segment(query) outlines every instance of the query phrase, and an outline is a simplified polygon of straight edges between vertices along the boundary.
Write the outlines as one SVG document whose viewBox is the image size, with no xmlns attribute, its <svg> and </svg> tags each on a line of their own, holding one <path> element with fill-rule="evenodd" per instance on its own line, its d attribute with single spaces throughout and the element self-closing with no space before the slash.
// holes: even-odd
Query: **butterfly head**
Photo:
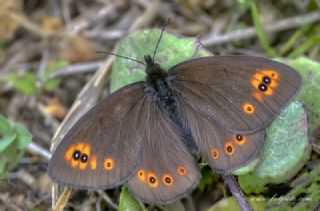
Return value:
<svg viewBox="0 0 320 211">
<path fill-rule="evenodd" d="M 144 56 L 144 57 L 146 64 L 146 72 L 147 76 L 146 79 L 149 84 L 154 84 L 154 81 L 157 79 L 164 79 L 166 74 L 159 64 L 154 62 L 153 58 L 149 55 Z"/>
</svg>

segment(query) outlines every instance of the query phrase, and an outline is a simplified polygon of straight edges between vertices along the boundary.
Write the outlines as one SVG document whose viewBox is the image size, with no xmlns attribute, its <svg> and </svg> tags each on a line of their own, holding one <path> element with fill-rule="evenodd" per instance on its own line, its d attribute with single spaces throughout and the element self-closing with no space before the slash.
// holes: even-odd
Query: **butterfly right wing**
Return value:
<svg viewBox="0 0 320 211">
<path fill-rule="evenodd" d="M 83 116 L 69 131 L 62 140 L 54 152 L 48 167 L 49 176 L 56 182 L 70 187 L 84 189 L 106 189 L 115 187 L 127 181 L 135 172 L 141 161 L 142 143 L 142 129 L 140 115 L 145 96 L 143 92 L 144 83 L 140 82 L 127 86 L 115 92 L 100 102 L 92 109 Z"/>
<path fill-rule="evenodd" d="M 233 132 L 209 118 L 193 108 L 189 103 L 182 100 L 181 96 L 177 95 L 179 108 L 184 119 L 185 123 L 190 130 L 199 152 L 213 170 L 219 173 L 229 173 L 249 163 L 258 157 L 260 149 L 262 146 L 264 139 L 264 129 L 251 134 L 244 134 L 237 132 Z"/>
</svg>

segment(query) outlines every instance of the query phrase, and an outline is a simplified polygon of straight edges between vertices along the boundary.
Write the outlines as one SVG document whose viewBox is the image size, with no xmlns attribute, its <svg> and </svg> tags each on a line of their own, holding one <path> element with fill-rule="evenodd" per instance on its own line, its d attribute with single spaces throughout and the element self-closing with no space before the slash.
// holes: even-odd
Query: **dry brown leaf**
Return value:
<svg viewBox="0 0 320 211">
<path fill-rule="evenodd" d="M 57 97 L 53 97 L 55 98 L 50 99 L 46 106 L 45 107 L 45 111 L 51 115 L 52 116 L 58 119 L 63 119 L 67 112 L 66 108 L 61 104 L 59 99 Z"/>
<path fill-rule="evenodd" d="M 1 14 L 1 12 L 0 13 L 0 42 L 4 42 L 12 39 L 13 36 L 15 32 L 19 25 L 17 22 L 6 16 Z M 17 12 L 21 12 L 22 10 L 22 1 L 20 0 L 11 0 L 9 1 L 1 1 L 0 6 L 0 11 L 8 11 L 11 10 Z"/>
<path fill-rule="evenodd" d="M 59 55 L 60 59 L 66 60 L 71 62 L 72 63 L 84 62 L 89 61 L 95 58 L 96 54 L 95 53 L 95 49 L 94 44 L 85 38 L 79 35 L 74 37 L 70 37 L 67 39 L 65 39 L 62 47 L 60 50 Z"/>
<path fill-rule="evenodd" d="M 63 24 L 62 20 L 58 17 L 48 17 L 48 16 L 43 18 L 41 24 L 41 28 L 49 34 L 54 34 L 59 31 L 63 29 Z"/>
</svg>

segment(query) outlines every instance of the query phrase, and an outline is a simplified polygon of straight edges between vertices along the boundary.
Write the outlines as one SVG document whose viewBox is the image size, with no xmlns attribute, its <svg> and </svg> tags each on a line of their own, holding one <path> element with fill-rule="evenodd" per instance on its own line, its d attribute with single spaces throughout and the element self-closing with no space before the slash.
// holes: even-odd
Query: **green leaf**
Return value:
<svg viewBox="0 0 320 211">
<path fill-rule="evenodd" d="M 211 55 L 209 52 L 202 48 L 195 38 L 190 38 L 178 37 L 166 32 L 164 32 L 155 56 L 155 61 L 160 64 L 164 70 L 168 70 L 175 65 L 188 59 Z M 135 32 L 124 38 L 120 43 L 117 54 L 144 62 L 144 55 L 153 55 L 157 42 L 160 36 L 161 31 L 157 29 L 149 29 Z M 128 84 L 139 81 L 144 80 L 145 76 L 145 66 L 136 62 L 126 59 L 120 58 L 116 58 L 112 68 L 111 83 L 111 91 L 114 91 Z"/>
<path fill-rule="evenodd" d="M 13 129 L 10 122 L 3 116 L 0 113 L 0 135 L 7 135 L 12 134 L 13 130 Z"/>
<path fill-rule="evenodd" d="M 61 80 L 59 79 L 52 79 L 50 78 L 51 74 L 57 70 L 62 68 L 70 64 L 68 63 L 70 62 L 63 60 L 59 60 L 49 65 L 48 66 L 45 71 L 42 79 L 41 79 L 44 83 L 44 85 L 43 86 L 46 91 L 51 91 L 58 87 L 60 84 Z"/>
<path fill-rule="evenodd" d="M 32 141 L 32 134 L 24 127 L 21 124 L 17 123 L 14 128 L 17 135 L 16 139 L 17 143 L 17 148 L 21 150 L 26 148 L 28 144 Z"/>
<path fill-rule="evenodd" d="M 259 177 L 255 174 L 254 173 L 250 173 L 238 177 L 238 181 L 241 188 L 245 193 L 256 193 L 254 194 L 263 193 L 264 191 L 264 186 L 266 183 L 266 181 Z"/>
<path fill-rule="evenodd" d="M 2 159 L 0 160 L 0 188 L 1 190 L 1 185 L 2 181 L 1 180 L 4 180 L 7 176 L 6 166 L 6 162 Z M 1 159 L 1 155 L 0 157 Z"/>
<path fill-rule="evenodd" d="M 273 50 L 269 44 L 268 40 L 265 33 L 262 22 L 261 22 L 259 13 L 255 3 L 251 0 L 251 15 L 257 32 L 258 38 L 262 46 L 269 56 L 274 57 L 278 56 L 277 55 L 277 53 Z"/>
<path fill-rule="evenodd" d="M 318 97 L 320 92 L 320 63 L 307 58 L 301 57 L 296 59 L 286 61 L 287 64 L 299 71 L 302 77 L 303 81 L 303 86 L 299 95 L 298 100 L 304 104 L 307 108 L 308 112 L 308 119 L 311 135 L 316 128 L 320 127 L 320 97 Z"/>
<path fill-rule="evenodd" d="M 237 0 L 235 6 L 236 10 L 240 12 L 240 13 L 244 13 L 248 11 L 249 8 L 250 10 L 250 0 Z"/>
<path fill-rule="evenodd" d="M 38 90 L 36 86 L 36 75 L 30 72 L 28 72 L 21 75 L 19 75 L 15 73 L 13 73 L 6 75 L 5 79 L 13 85 L 16 89 L 22 93 L 27 95 L 31 95 L 37 93 L 38 91 Z"/>
<path fill-rule="evenodd" d="M 197 188 L 200 192 L 201 193 L 203 193 L 206 187 L 210 186 L 215 182 L 217 182 L 216 179 L 212 173 L 212 170 L 208 168 L 202 168 L 201 170 L 201 174 L 202 176 Z"/>
<path fill-rule="evenodd" d="M 228 198 L 224 198 L 219 201 L 214 205 L 207 210 L 209 211 L 239 211 L 241 210 L 239 205 L 234 197 L 226 197 Z M 249 197 L 248 200 L 249 204 L 252 206 L 253 210 L 264 210 L 266 209 L 265 202 L 267 200 L 262 197 Z"/>
<path fill-rule="evenodd" d="M 310 155 L 310 147 L 308 139 L 308 128 L 306 112 L 301 104 L 297 102 L 292 102 L 287 108 L 282 111 L 278 117 L 266 130 L 266 139 L 263 147 L 261 151 L 260 160 L 255 172 L 258 176 L 267 180 L 273 183 L 279 183 L 284 182 L 292 178 L 308 159 Z"/>
<path fill-rule="evenodd" d="M 263 187 L 265 184 L 272 183 L 276 184 L 285 182 L 292 178 L 305 163 L 309 159 L 310 153 L 310 147 L 308 139 L 308 128 L 306 112 L 301 104 L 297 102 L 292 102 L 288 107 L 283 110 L 277 118 L 266 130 L 266 139 L 260 153 L 260 160 L 254 172 L 249 174 L 241 175 L 238 178 L 240 185 L 246 193 L 259 193 L 263 191 Z"/>
<path fill-rule="evenodd" d="M 17 147 L 16 149 L 13 145 L 12 147 L 8 147 L 0 154 L 5 157 L 5 159 L 10 166 L 13 166 L 17 164 L 19 160 L 19 153 L 17 151 Z"/>
<path fill-rule="evenodd" d="M 14 142 L 16 138 L 16 134 L 9 134 L 11 135 L 6 135 L 1 138 L 0 141 L 0 152 L 2 152 L 10 147 L 10 145 Z"/>
<path fill-rule="evenodd" d="M 139 203 L 131 194 L 126 186 L 123 186 L 120 196 L 119 209 L 119 211 L 141 211 L 142 209 L 142 208 Z"/>
</svg>

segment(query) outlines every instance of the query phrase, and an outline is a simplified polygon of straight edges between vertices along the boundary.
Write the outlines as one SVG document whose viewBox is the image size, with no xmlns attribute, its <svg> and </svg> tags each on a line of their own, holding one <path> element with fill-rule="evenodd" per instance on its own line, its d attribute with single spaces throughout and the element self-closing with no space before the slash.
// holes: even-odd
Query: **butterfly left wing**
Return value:
<svg viewBox="0 0 320 211">
<path fill-rule="evenodd" d="M 49 176 L 56 182 L 73 188 L 86 189 L 106 189 L 115 187 L 123 183 L 132 177 L 141 161 L 142 141 L 140 134 L 143 127 L 138 123 L 142 121 L 139 116 L 144 102 L 143 83 L 139 82 L 124 87 L 105 98 L 83 116 L 68 132 L 62 140 L 54 152 L 49 164 L 48 169 Z"/>
<path fill-rule="evenodd" d="M 172 202 L 183 197 L 194 189 L 200 178 L 200 174 L 195 160 L 186 146 L 182 141 L 178 128 L 171 120 L 165 110 L 160 107 L 158 103 L 149 98 L 149 102 L 144 103 L 143 114 L 144 124 L 147 125 L 142 135 L 144 148 L 142 154 L 142 161 L 141 165 L 133 178 L 128 181 L 128 186 L 133 195 L 145 202 L 152 204 L 164 204 Z"/>
<path fill-rule="evenodd" d="M 262 58 L 247 56 L 214 56 L 190 60 L 177 65 L 170 70 L 170 75 L 167 80 L 170 86 L 175 92 L 181 96 L 182 103 L 190 104 L 194 109 L 211 118 L 221 125 L 233 131 L 248 133 L 258 131 L 267 126 L 297 93 L 301 85 L 301 79 L 298 73 L 293 69 L 286 65 L 270 60 Z"/>
</svg>

